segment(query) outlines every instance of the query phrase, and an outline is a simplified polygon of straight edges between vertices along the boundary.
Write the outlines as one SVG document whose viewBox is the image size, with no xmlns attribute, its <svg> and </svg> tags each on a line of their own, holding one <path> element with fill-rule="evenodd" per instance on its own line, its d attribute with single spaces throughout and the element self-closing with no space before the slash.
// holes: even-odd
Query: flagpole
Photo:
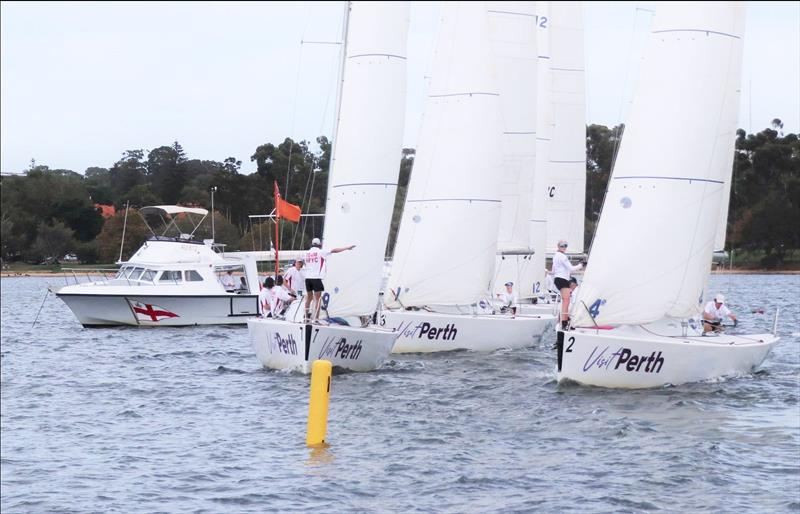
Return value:
<svg viewBox="0 0 800 514">
<path fill-rule="evenodd" d="M 277 182 L 276 180 L 274 183 L 274 199 L 276 216 L 275 231 L 275 275 L 277 279 L 279 268 L 279 248 L 280 242 L 279 238 L 280 232 L 279 233 L 280 217 L 280 212 L 278 203 L 279 199 L 279 192 Z"/>
</svg>

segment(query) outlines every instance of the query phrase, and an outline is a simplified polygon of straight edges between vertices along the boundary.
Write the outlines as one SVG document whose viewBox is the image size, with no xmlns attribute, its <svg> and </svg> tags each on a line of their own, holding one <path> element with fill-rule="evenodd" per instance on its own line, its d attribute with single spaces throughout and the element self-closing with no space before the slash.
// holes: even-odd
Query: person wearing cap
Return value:
<svg viewBox="0 0 800 514">
<path fill-rule="evenodd" d="M 330 255 L 353 249 L 355 245 L 344 247 L 335 248 L 331 250 L 322 250 L 320 239 L 315 237 L 312 241 L 311 247 L 307 252 L 304 259 L 304 265 L 305 285 L 307 294 L 305 307 L 306 313 L 306 319 L 312 319 L 311 307 L 312 299 L 314 303 L 313 320 L 317 320 L 319 315 L 321 294 L 324 290 L 324 286 L 322 281 L 325 277 L 327 269 L 327 260 Z"/>
<path fill-rule="evenodd" d="M 304 264 L 303 260 L 297 258 L 294 263 L 283 275 L 284 281 L 284 285 L 290 293 L 297 295 L 299 291 L 304 291 L 304 278 L 302 269 Z"/>
<path fill-rule="evenodd" d="M 738 322 L 737 317 L 729 310 L 725 304 L 725 298 L 723 294 L 717 294 L 712 301 L 709 301 L 706 305 L 703 312 L 703 329 L 704 333 L 713 331 L 718 332 L 722 332 L 722 321 L 726 316 L 730 318 L 734 321 L 734 327 Z"/>
<path fill-rule="evenodd" d="M 567 240 L 560 240 L 558 243 L 558 251 L 553 255 L 551 272 L 554 278 L 555 287 L 559 290 L 562 301 L 560 320 L 562 328 L 566 328 L 569 320 L 569 314 L 570 294 L 571 290 L 570 285 L 571 273 L 582 269 L 582 264 L 572 265 L 565 252 L 568 246 Z"/>
<path fill-rule="evenodd" d="M 505 283 L 506 291 L 503 293 L 498 293 L 497 295 L 501 302 L 501 312 L 506 312 L 511 311 L 512 315 L 515 315 L 517 310 L 518 296 L 513 290 L 513 282 L 510 281 Z"/>
</svg>

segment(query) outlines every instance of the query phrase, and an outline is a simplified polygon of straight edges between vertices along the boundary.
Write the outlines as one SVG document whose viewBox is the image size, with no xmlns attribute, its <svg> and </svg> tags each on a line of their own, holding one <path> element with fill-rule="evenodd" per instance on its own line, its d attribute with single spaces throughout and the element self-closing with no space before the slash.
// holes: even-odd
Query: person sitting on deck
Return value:
<svg viewBox="0 0 800 514">
<path fill-rule="evenodd" d="M 726 316 L 730 318 L 734 321 L 734 327 L 738 324 L 737 317 L 724 305 L 725 297 L 721 294 L 717 294 L 712 301 L 709 301 L 706 305 L 703 312 L 703 333 L 712 332 L 723 332 L 722 321 Z"/>
<path fill-rule="evenodd" d="M 260 317 L 273 317 L 273 313 L 275 304 L 275 300 L 273 291 L 275 284 L 273 277 L 267 277 L 263 284 L 264 286 L 259 293 L 258 298 L 258 302 L 260 310 Z"/>
<path fill-rule="evenodd" d="M 510 281 L 505 283 L 506 291 L 503 293 L 498 293 L 497 295 L 501 302 L 501 312 L 506 313 L 510 311 L 512 315 L 516 315 L 518 299 L 516 292 L 513 291 L 513 282 Z"/>
</svg>

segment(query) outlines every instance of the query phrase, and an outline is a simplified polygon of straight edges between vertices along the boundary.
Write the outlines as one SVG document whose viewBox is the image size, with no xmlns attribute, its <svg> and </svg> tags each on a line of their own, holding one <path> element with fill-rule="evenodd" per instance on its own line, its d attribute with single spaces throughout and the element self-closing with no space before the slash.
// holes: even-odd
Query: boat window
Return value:
<svg viewBox="0 0 800 514">
<path fill-rule="evenodd" d="M 144 270 L 144 268 L 139 267 L 135 267 L 137 268 L 134 268 L 130 275 L 128 277 L 129 280 L 135 280 L 139 279 L 140 276 Z"/>
<path fill-rule="evenodd" d="M 245 267 L 242 265 L 227 265 L 227 266 L 215 268 L 215 272 L 219 281 L 227 293 L 249 294 L 249 288 L 245 276 Z"/>
<path fill-rule="evenodd" d="M 128 273 L 131 268 L 128 266 L 124 266 L 119 269 L 119 270 L 115 278 L 126 278 L 126 277 Z"/>
<path fill-rule="evenodd" d="M 141 274 L 140 280 L 145 281 L 153 281 L 155 277 L 156 273 L 156 271 L 148 269 L 147 270 L 146 269 L 142 275 Z"/>
<path fill-rule="evenodd" d="M 174 270 L 170 270 L 166 271 L 163 271 L 158 281 L 165 282 L 178 282 L 182 281 L 181 271 Z"/>
<path fill-rule="evenodd" d="M 197 271 L 193 270 L 187 270 L 183 273 L 185 273 L 185 277 L 186 281 L 203 281 L 203 278 Z"/>
</svg>

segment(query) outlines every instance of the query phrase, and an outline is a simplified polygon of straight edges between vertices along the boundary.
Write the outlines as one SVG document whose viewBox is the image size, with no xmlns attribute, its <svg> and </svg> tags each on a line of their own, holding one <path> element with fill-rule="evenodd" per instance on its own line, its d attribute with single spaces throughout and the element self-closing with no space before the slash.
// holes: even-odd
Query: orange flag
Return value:
<svg viewBox="0 0 800 514">
<path fill-rule="evenodd" d="M 299 222 L 301 215 L 301 208 L 298 206 L 285 201 L 281 198 L 276 180 L 274 184 L 276 217 L 284 219 L 294 222 Z"/>
</svg>

